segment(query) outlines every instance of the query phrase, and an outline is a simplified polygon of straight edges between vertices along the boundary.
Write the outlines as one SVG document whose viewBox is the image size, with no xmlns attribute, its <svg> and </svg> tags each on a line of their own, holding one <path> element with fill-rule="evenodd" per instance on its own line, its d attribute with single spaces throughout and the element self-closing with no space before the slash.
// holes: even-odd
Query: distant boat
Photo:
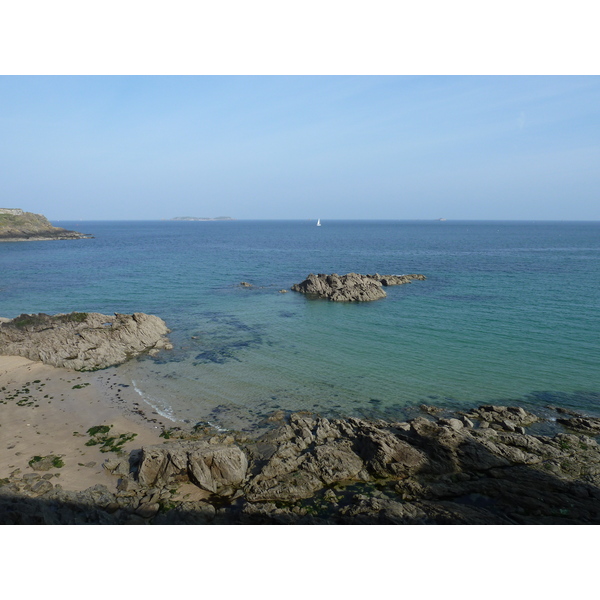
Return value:
<svg viewBox="0 0 600 600">
<path fill-rule="evenodd" d="M 318 219 L 317 224 L 317 226 L 321 226 L 320 219 Z"/>
</svg>

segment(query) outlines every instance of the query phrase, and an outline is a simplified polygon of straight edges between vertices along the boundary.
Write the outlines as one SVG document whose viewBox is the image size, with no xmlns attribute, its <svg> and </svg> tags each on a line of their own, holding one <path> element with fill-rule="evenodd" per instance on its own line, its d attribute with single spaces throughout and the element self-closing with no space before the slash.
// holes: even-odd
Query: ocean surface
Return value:
<svg viewBox="0 0 600 600">
<path fill-rule="evenodd" d="M 276 410 L 310 410 L 325 415 L 399 418 L 410 408 L 423 403 L 451 408 L 466 408 L 484 403 L 510 403 L 533 407 L 555 405 L 600 415 L 600 222 L 368 221 L 323 221 L 319 228 L 314 221 L 231 221 L 199 222 L 153 221 L 53 222 L 59 226 L 95 235 L 90 240 L 9 243 L 0 244 L 0 316 L 13 317 L 22 313 L 86 311 L 157 314 L 167 322 L 174 350 L 119 366 L 118 371 L 154 409 L 175 421 L 208 422 L 221 429 L 249 426 Z M 428 279 L 386 289 L 388 298 L 368 303 L 338 303 L 310 299 L 296 292 L 279 293 L 313 273 L 351 272 L 388 274 L 423 273 Z M 254 285 L 250 289 L 239 285 L 243 280 Z"/>
</svg>

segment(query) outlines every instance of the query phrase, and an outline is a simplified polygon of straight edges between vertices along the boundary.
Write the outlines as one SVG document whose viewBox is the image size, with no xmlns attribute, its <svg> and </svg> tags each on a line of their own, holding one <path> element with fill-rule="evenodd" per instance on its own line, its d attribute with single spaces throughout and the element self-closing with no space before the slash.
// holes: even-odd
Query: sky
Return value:
<svg viewBox="0 0 600 600">
<path fill-rule="evenodd" d="M 497 219 L 600 220 L 600 76 L 410 76 L 406 75 L 306 76 L 22 76 L 0 75 L 0 206 L 44 214 L 52 220 L 161 219 L 183 216 L 207 217 L 228 216 L 238 219 Z"/>
</svg>

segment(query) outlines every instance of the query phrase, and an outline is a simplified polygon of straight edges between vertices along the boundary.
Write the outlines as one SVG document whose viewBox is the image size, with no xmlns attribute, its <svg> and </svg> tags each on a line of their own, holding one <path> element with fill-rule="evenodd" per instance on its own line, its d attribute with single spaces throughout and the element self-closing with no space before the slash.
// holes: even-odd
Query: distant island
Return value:
<svg viewBox="0 0 600 600">
<path fill-rule="evenodd" d="M 27 212 L 17 208 L 0 208 L 0 241 L 39 241 L 52 240 L 83 239 L 92 238 L 93 236 L 53 226 L 44 215 Z"/>
<path fill-rule="evenodd" d="M 191 217 L 187 216 L 185 217 L 176 217 L 169 220 L 176 221 L 223 221 L 234 220 L 233 218 L 226 216 L 222 216 L 213 218 Z"/>
</svg>

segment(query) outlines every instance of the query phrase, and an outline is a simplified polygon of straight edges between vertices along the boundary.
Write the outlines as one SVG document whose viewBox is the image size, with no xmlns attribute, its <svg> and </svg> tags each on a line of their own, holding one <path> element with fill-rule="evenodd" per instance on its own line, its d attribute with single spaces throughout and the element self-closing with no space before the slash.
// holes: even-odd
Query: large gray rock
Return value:
<svg viewBox="0 0 600 600">
<path fill-rule="evenodd" d="M 411 446 L 389 431 L 359 419 L 336 419 L 312 418 L 294 413 L 290 418 L 290 422 L 281 426 L 277 431 L 266 434 L 262 441 L 278 444 L 277 449 L 271 454 L 262 467 L 249 481 L 245 489 L 245 494 L 249 501 L 292 501 L 313 496 L 315 492 L 331 485 L 356 481 L 364 481 L 373 478 L 405 477 L 421 468 L 426 462 L 426 456 L 418 449 Z"/>
<path fill-rule="evenodd" d="M 254 479 L 250 485 L 245 490 L 245 495 L 248 500 L 253 502 L 270 500 L 277 501 L 293 501 L 305 498 L 309 498 L 324 486 L 324 482 L 315 474 L 305 470 L 299 470 L 278 474 L 280 475 L 269 477 L 264 475 L 260 475 Z"/>
<path fill-rule="evenodd" d="M 188 448 L 180 443 L 167 446 L 153 446 L 143 447 L 141 457 L 138 473 L 138 479 L 141 484 L 148 487 L 165 487 L 174 482 L 186 481 L 189 479 L 187 467 L 188 465 L 187 454 Z"/>
<path fill-rule="evenodd" d="M 54 366 L 83 371 L 97 370 L 122 363 L 135 356 L 145 352 L 153 353 L 159 350 L 173 348 L 165 336 L 169 331 L 163 320 L 156 316 L 139 313 L 128 315 L 115 313 L 114 317 L 96 313 L 78 313 L 62 314 L 51 316 L 41 313 L 36 315 L 23 314 L 7 322 L 0 323 L 0 354 L 20 356 Z"/>
<path fill-rule="evenodd" d="M 243 451 L 235 445 L 210 444 L 206 442 L 185 442 L 164 446 L 143 447 L 138 474 L 138 480 L 143 486 L 163 488 L 178 482 L 190 481 L 202 489 L 217 494 L 242 485 L 245 478 L 248 466 L 248 461 Z"/>
<path fill-rule="evenodd" d="M 369 425 L 364 424 L 357 431 L 355 435 L 357 452 L 365 461 L 370 471 L 378 477 L 387 477 L 391 476 L 402 477 L 423 466 L 427 462 L 424 454 L 404 441 L 397 438 L 394 434 Z"/>
<path fill-rule="evenodd" d="M 248 461 L 243 451 L 238 446 L 209 446 L 196 449 L 188 454 L 188 466 L 192 481 L 205 490 L 214 493 L 219 493 L 230 487 L 237 487 L 244 481 L 248 465 Z"/>
<path fill-rule="evenodd" d="M 364 463 L 359 456 L 352 451 L 348 444 L 340 443 L 332 443 L 321 446 L 317 446 L 311 454 L 305 464 L 306 471 L 312 472 L 320 478 L 325 484 L 329 485 L 339 481 L 356 479 L 359 474 L 365 467 Z"/>
<path fill-rule="evenodd" d="M 400 276 L 390 275 L 363 275 L 355 273 L 349 273 L 345 275 L 331 274 L 320 274 L 316 275 L 311 273 L 302 283 L 292 285 L 291 290 L 338 302 L 351 302 L 372 301 L 386 297 L 386 293 L 381 286 L 396 285 L 408 283 L 415 279 L 425 279 L 424 275 L 404 275 Z"/>
<path fill-rule="evenodd" d="M 470 415 L 489 423 L 495 423 L 500 425 L 504 428 L 512 431 L 517 426 L 527 426 L 540 420 L 536 415 L 527 411 L 520 407 L 512 407 L 488 405 L 484 405 L 474 410 Z"/>
<path fill-rule="evenodd" d="M 293 291 L 316 296 L 337 302 L 370 301 L 386 297 L 386 293 L 382 288 L 382 284 L 368 277 L 354 273 L 350 273 L 341 276 L 335 273 L 331 275 L 321 274 L 317 275 L 311 274 L 302 282 L 291 287 Z"/>
</svg>

